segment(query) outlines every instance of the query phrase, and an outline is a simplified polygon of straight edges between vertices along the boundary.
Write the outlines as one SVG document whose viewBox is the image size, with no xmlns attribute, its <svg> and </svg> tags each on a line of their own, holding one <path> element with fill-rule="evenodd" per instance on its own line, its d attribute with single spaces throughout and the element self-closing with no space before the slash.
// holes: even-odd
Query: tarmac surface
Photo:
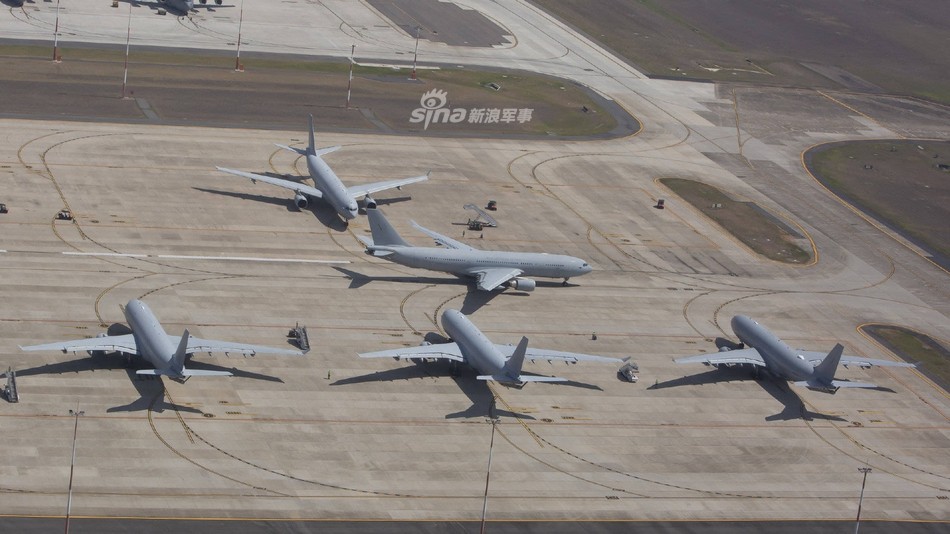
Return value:
<svg viewBox="0 0 950 534">
<path fill-rule="evenodd" d="M 754 316 L 791 345 L 820 351 L 841 340 L 848 353 L 894 357 L 855 329 L 868 321 L 906 325 L 943 341 L 950 339 L 946 274 L 908 242 L 834 199 L 803 170 L 799 154 L 814 143 L 848 138 L 947 137 L 950 123 L 944 108 L 887 96 L 757 88 L 721 92 L 712 84 L 649 80 L 526 4 L 470 3 L 518 36 L 518 67 L 570 76 L 615 100 L 645 124 L 640 135 L 608 141 L 418 138 L 324 132 L 320 142 L 345 146 L 326 159 L 348 184 L 433 171 L 431 181 L 381 196 L 387 216 L 411 243 L 431 242 L 409 226 L 409 219 L 478 247 L 565 253 L 589 259 L 596 271 L 564 287 L 552 280 L 531 293 L 469 294 L 470 288 L 450 276 L 407 269 L 365 255 L 355 236 L 369 234 L 365 218 L 344 226 L 326 206 L 298 212 L 285 191 L 214 172 L 214 165 L 295 175 L 307 172 L 301 161 L 272 144 L 302 141 L 306 132 L 0 119 L 0 192 L 11 213 L 0 215 L 0 360 L 18 371 L 21 401 L 0 410 L 0 509 L 6 515 L 41 517 L 22 529 L 57 521 L 118 518 L 95 531 L 149 531 L 133 518 L 227 519 L 227 530 L 284 531 L 309 529 L 300 519 L 340 520 L 341 530 L 366 528 L 355 520 L 392 521 L 412 532 L 452 525 L 474 531 L 484 512 L 491 530 L 533 531 L 530 521 L 553 521 L 565 531 L 631 531 L 645 519 L 651 531 L 708 532 L 710 521 L 810 519 L 808 531 L 839 528 L 856 514 L 862 467 L 870 466 L 862 512 L 868 531 L 893 527 L 936 532 L 950 518 L 948 444 L 950 397 L 913 369 L 841 369 L 839 377 L 878 383 L 880 390 L 843 390 L 833 396 L 728 373 L 673 365 L 674 357 L 711 351 L 737 312 Z M 313 348 L 307 358 L 196 356 L 191 366 L 237 369 L 234 379 L 136 380 L 119 357 L 22 353 L 16 345 L 91 336 L 123 320 L 118 306 L 131 298 L 144 298 L 171 334 L 187 328 L 197 336 L 279 346 L 296 322 L 308 327 Z M 532 364 L 525 370 L 571 378 L 568 385 L 531 384 L 521 389 L 488 386 L 445 366 L 358 359 L 355 353 L 417 343 L 440 332 L 436 317 L 447 307 L 463 309 L 493 341 L 514 342 L 526 334 L 535 346 L 631 358 L 641 365 L 640 383 L 621 382 L 612 366 Z M 758 258 L 655 182 L 666 175 L 700 179 L 760 205 L 799 228 L 820 254 L 812 266 L 786 266 Z M 464 233 L 465 203 L 497 200 L 499 228 Z M 314 9 L 348 8 L 340 17 L 382 39 L 368 9 L 340 1 Z M 442 56 L 478 64 L 490 51 L 440 47 Z M 286 4 L 267 13 L 289 21 L 301 6 Z M 558 45 L 573 53 L 546 59 L 538 52 Z M 333 49 L 334 25 L 313 48 Z M 74 222 L 54 219 L 62 208 L 73 210 Z M 45 4 L 30 20 L 49 20 Z M 0 29 L 24 27 L 4 17 Z"/>
</svg>

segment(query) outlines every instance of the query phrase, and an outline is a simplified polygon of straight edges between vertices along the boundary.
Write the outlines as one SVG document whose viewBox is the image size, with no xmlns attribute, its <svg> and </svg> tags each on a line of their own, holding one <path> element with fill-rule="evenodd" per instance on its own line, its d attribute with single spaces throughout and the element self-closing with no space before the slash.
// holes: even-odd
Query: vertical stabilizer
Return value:
<svg viewBox="0 0 950 534">
<path fill-rule="evenodd" d="M 523 336 L 512 355 L 505 364 L 501 373 L 515 381 L 519 380 L 524 362 L 528 343 L 528 338 Z"/>
<path fill-rule="evenodd" d="M 373 244 L 377 246 L 393 246 L 410 247 L 411 245 L 402 239 L 380 210 L 369 207 L 366 211 L 372 235 Z"/>
<path fill-rule="evenodd" d="M 814 374 L 816 379 L 825 384 L 830 384 L 834 380 L 834 376 L 840 361 L 844 348 L 839 342 L 819 364 L 814 367 Z"/>
<path fill-rule="evenodd" d="M 190 335 L 189 331 L 185 329 L 181 337 L 180 342 L 171 362 L 171 371 L 178 375 L 183 375 L 185 358 L 187 351 L 188 343 Z"/>
<path fill-rule="evenodd" d="M 309 116 L 309 142 L 307 150 L 308 154 L 312 155 L 316 153 L 315 144 L 315 140 L 314 125 L 313 116 L 311 113 Z"/>
</svg>

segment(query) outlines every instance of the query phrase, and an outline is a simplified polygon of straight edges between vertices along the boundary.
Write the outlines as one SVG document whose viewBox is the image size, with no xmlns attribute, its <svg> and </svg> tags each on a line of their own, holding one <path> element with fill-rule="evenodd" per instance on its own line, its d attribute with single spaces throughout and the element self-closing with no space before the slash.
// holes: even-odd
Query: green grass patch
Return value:
<svg viewBox="0 0 950 534">
<path fill-rule="evenodd" d="M 811 260 L 811 255 L 794 242 L 798 237 L 788 230 L 783 223 L 779 223 L 752 202 L 742 202 L 734 200 L 716 188 L 693 180 L 673 178 L 663 178 L 660 182 L 715 222 L 755 252 L 772 260 L 793 264 L 804 264 Z"/>
<path fill-rule="evenodd" d="M 950 350 L 929 336 L 900 327 L 889 325 L 872 324 L 861 327 L 865 332 L 903 360 L 913 363 L 921 362 L 920 371 L 946 390 L 950 390 Z"/>
<path fill-rule="evenodd" d="M 395 131 L 416 132 L 424 130 L 422 124 L 409 122 L 412 111 L 419 107 L 422 94 L 433 89 L 445 91 L 448 96 L 447 107 L 454 109 L 532 109 L 530 120 L 487 122 L 435 123 L 426 128 L 427 133 L 486 135 L 590 136 L 607 134 L 617 127 L 617 120 L 581 87 L 566 80 L 544 75 L 460 68 L 419 69 L 417 81 L 409 81 L 410 69 L 357 65 L 353 67 L 352 107 L 365 111 Z M 227 53 L 198 53 L 183 51 L 138 50 L 133 47 L 130 56 L 130 85 L 137 95 L 158 101 L 166 89 L 187 87 L 192 95 L 208 93 L 233 97 L 238 93 L 280 95 L 269 100 L 270 105 L 315 105 L 325 109 L 329 103 L 344 103 L 350 68 L 349 61 L 265 56 L 241 56 L 246 72 L 237 76 L 233 74 L 234 56 Z M 76 84 L 96 84 L 120 71 L 126 55 L 123 48 L 62 48 L 63 64 L 50 69 L 43 63 L 50 60 L 51 48 L 35 46 L 0 45 L 0 61 L 5 61 L 11 80 L 41 83 Z M 359 114 L 339 114 L 324 118 L 323 123 L 343 127 L 365 127 L 365 119 Z"/>
<path fill-rule="evenodd" d="M 805 154 L 807 166 L 817 179 L 837 195 L 854 204 L 860 209 L 902 233 L 910 239 L 947 260 L 950 254 L 950 167 L 940 167 L 950 165 L 950 141 L 885 140 L 881 141 L 857 141 L 816 147 Z"/>
</svg>

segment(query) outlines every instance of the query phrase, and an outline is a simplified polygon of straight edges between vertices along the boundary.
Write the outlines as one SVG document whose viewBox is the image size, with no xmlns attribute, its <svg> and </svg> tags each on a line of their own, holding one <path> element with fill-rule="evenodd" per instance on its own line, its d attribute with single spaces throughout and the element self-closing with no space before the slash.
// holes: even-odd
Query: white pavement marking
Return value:
<svg viewBox="0 0 950 534">
<path fill-rule="evenodd" d="M 275 258 L 253 257 L 209 256 L 175 255 L 160 255 L 117 253 L 93 252 L 79 252 L 65 251 L 60 253 L 64 255 L 84 256 L 107 257 L 151 258 L 172 259 L 207 260 L 244 261 L 267 262 L 298 263 L 333 264 L 347 264 L 352 263 L 348 260 L 326 260 L 294 258 Z M 0 252 L 6 252 L 6 250 L 0 250 Z"/>
<path fill-rule="evenodd" d="M 347 264 L 351 261 L 345 260 L 326 260 L 308 259 L 286 258 L 270 258 L 248 257 L 229 257 L 207 256 L 168 255 L 159 255 L 154 257 L 166 259 L 183 259 L 206 260 L 219 260 L 242 261 L 274 262 L 297 263 L 343 264 Z"/>
<path fill-rule="evenodd" d="M 93 252 L 68 252 L 62 252 L 63 255 L 88 256 L 120 257 L 124 257 L 141 258 L 148 257 L 148 254 L 133 254 L 115 253 Z"/>
</svg>

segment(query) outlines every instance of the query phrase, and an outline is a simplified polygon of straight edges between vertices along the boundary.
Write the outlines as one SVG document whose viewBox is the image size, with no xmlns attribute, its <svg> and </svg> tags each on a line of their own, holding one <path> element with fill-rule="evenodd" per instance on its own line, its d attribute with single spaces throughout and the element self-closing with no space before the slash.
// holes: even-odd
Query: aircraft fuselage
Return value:
<svg viewBox="0 0 950 534">
<path fill-rule="evenodd" d="M 167 370 L 176 351 L 176 347 L 166 333 L 150 308 L 142 301 L 133 299 L 125 306 L 125 316 L 130 327 L 140 355 L 157 369 L 162 370 Z"/>
<path fill-rule="evenodd" d="M 458 346 L 466 363 L 472 367 L 481 375 L 499 375 L 507 359 L 499 352 L 495 346 L 472 322 L 460 312 L 452 309 L 445 311 L 442 316 L 442 325 L 446 332 Z"/>
<path fill-rule="evenodd" d="M 806 381 L 813 378 L 815 373 L 811 363 L 783 342 L 763 326 L 746 316 L 736 315 L 731 322 L 732 329 L 741 342 L 757 351 L 764 361 L 769 372 L 777 377 L 794 381 Z"/>
<path fill-rule="evenodd" d="M 568 278 L 582 275 L 591 272 L 591 267 L 584 260 L 566 255 L 499 251 L 465 250 L 428 247 L 393 248 L 393 254 L 386 258 L 403 265 L 446 272 L 464 276 L 473 276 L 479 271 L 487 268 L 496 269 L 520 269 L 524 276 L 533 276 L 549 278 Z"/>
<path fill-rule="evenodd" d="M 357 217 L 358 207 L 356 200 L 351 196 L 343 183 L 323 159 L 314 155 L 306 155 L 308 170 L 316 188 L 324 194 L 323 199 L 334 208 L 341 217 L 348 221 Z"/>
</svg>

